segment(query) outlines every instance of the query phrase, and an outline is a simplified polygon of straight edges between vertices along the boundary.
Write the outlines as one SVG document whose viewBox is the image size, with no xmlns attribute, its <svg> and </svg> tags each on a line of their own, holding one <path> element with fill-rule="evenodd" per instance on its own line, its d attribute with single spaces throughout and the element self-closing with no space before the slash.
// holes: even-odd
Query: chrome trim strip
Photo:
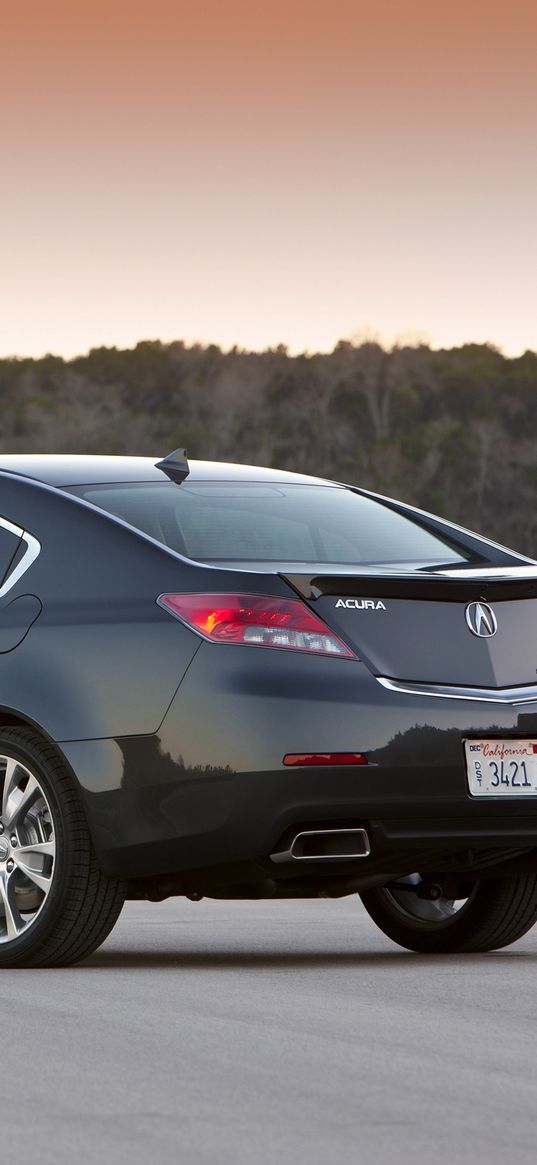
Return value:
<svg viewBox="0 0 537 1165">
<path fill-rule="evenodd" d="M 519 579 L 537 579 L 537 566 L 514 566 L 510 568 L 490 566 L 477 568 L 447 568 L 430 572 L 435 576 L 466 580 L 467 579 L 478 580 L 484 583 L 496 581 L 515 581 Z"/>
<path fill-rule="evenodd" d="M 42 546 L 36 537 L 0 516 L 0 527 L 5 529 L 10 533 L 22 540 L 26 547 L 25 551 L 15 568 L 8 575 L 0 589 L 0 600 L 11 590 L 30 567 L 39 555 Z"/>
<path fill-rule="evenodd" d="M 537 685 L 531 685 L 501 689 L 460 687 L 456 686 L 431 684 L 423 685 L 389 679 L 385 677 L 376 676 L 377 681 L 388 690 L 406 694 L 440 698 L 483 702 L 500 703 L 514 705 L 537 702 Z"/>
</svg>

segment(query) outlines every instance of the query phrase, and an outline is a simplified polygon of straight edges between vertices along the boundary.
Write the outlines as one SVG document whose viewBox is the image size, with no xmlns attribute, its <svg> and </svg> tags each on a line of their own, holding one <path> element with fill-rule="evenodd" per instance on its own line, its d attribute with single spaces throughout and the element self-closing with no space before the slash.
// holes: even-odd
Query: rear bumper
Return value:
<svg viewBox="0 0 537 1165">
<path fill-rule="evenodd" d="M 371 856 L 360 860 L 360 873 L 391 867 L 396 856 L 406 859 L 410 853 L 445 854 L 468 850 L 537 848 L 537 800 L 502 803 L 471 799 L 460 788 L 460 773 L 451 769 L 431 771 L 363 766 L 340 768 L 327 767 L 232 774 L 224 772 L 198 773 L 175 765 L 175 779 L 159 780 L 154 766 L 160 743 L 155 737 L 80 743 L 62 746 L 77 775 L 94 770 L 97 755 L 105 773 L 111 764 L 124 772 L 120 788 L 82 791 L 100 862 L 109 874 L 137 878 L 239 865 L 254 862 L 270 863 L 270 856 L 295 829 L 306 827 L 365 826 L 371 841 Z M 272 875 L 287 876 L 289 869 L 267 865 Z"/>
<path fill-rule="evenodd" d="M 365 826 L 371 837 L 371 856 L 360 860 L 360 871 L 394 867 L 401 855 L 407 862 L 413 854 L 447 855 L 475 849 L 510 851 L 537 848 L 537 799 L 473 798 L 468 794 L 462 742 L 466 736 L 537 736 L 537 710 L 530 705 L 519 707 L 427 697 L 385 689 L 360 662 L 304 657 L 299 653 L 203 644 L 191 665 L 157 734 L 106 740 L 65 742 L 60 745 L 80 784 L 99 859 L 108 872 L 131 878 L 195 871 L 229 868 L 229 878 L 236 878 L 237 869 L 252 862 L 275 871 L 269 857 L 289 831 L 300 826 Z M 371 762 L 368 766 L 285 768 L 281 759 L 288 752 L 364 752 Z M 282 864 L 277 876 L 289 874 Z"/>
</svg>

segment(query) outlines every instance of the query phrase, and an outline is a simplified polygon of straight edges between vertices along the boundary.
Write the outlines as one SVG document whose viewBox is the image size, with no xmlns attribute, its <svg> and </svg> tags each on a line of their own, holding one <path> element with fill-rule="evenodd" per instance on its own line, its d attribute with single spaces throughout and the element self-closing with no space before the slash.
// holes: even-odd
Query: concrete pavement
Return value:
<svg viewBox="0 0 537 1165">
<path fill-rule="evenodd" d="M 83 965 L 68 970 L 0 972 L 0 1108 L 2 1159 L 15 1165 L 59 1165 L 90 1162 L 210 1165 L 310 1165 L 354 1162 L 364 1165 L 466 1165 L 535 1162 L 537 1151 L 537 928 L 507 951 L 480 956 L 421 957 L 396 948 L 372 925 L 357 898 L 332 902 L 190 903 L 180 899 L 160 904 L 128 904 L 106 946 Z"/>
</svg>

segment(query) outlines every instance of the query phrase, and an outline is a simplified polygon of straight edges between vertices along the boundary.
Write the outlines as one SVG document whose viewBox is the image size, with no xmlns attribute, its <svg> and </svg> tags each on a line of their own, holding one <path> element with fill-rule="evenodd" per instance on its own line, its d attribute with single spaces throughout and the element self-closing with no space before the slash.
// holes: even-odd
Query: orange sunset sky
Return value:
<svg viewBox="0 0 537 1165">
<path fill-rule="evenodd" d="M 129 346 L 144 338 L 209 342 L 255 348 L 285 343 L 293 350 L 329 349 L 341 338 L 373 332 L 384 339 L 423 339 L 436 346 L 490 340 L 510 354 L 537 347 L 537 5 L 534 0 L 372 0 L 90 0 L 0 0 L 0 355 L 76 354 L 101 344 Z"/>
</svg>

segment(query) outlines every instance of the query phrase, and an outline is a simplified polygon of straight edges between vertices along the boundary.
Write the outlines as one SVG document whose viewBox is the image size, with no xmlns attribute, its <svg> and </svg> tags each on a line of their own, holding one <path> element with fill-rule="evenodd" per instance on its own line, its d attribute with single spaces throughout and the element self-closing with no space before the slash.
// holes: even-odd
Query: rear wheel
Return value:
<svg viewBox="0 0 537 1165">
<path fill-rule="evenodd" d="M 55 749 L 30 730 L 11 729 L 0 732 L 0 967 L 65 965 L 84 959 L 103 942 L 117 919 L 124 901 L 121 884 L 103 874 L 98 865 L 78 791 L 67 767 Z"/>
<path fill-rule="evenodd" d="M 366 891 L 361 894 L 362 901 L 371 918 L 388 937 L 405 948 L 422 953 L 482 952 L 508 946 L 523 936 L 537 922 L 537 874 L 482 880 L 465 889 L 466 897 L 450 897 L 441 893 L 437 898 L 426 898 L 427 885 L 418 873 L 387 886 Z"/>
</svg>

